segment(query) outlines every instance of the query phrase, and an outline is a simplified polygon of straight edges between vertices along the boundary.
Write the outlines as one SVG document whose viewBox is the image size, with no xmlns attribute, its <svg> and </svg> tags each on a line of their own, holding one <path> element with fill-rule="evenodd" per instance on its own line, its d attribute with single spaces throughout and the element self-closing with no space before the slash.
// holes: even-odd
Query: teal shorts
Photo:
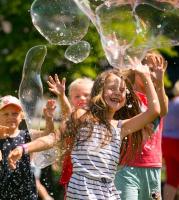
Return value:
<svg viewBox="0 0 179 200">
<path fill-rule="evenodd" d="M 159 168 L 149 168 L 129 167 L 123 167 L 116 173 L 115 182 L 116 187 L 118 191 L 120 191 L 121 200 L 150 200 L 155 199 L 154 196 L 156 195 L 161 197 L 161 169 Z"/>
</svg>

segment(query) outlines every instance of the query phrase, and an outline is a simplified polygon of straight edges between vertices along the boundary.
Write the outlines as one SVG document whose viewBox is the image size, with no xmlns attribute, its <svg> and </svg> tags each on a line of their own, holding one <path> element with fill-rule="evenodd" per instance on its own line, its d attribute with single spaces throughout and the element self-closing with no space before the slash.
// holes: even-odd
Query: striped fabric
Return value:
<svg viewBox="0 0 179 200">
<path fill-rule="evenodd" d="M 113 182 L 117 168 L 118 163 L 119 159 L 119 155 L 121 142 L 120 137 L 120 126 L 115 129 L 112 126 L 112 139 L 110 143 L 106 145 L 101 147 L 101 141 L 103 140 L 106 129 L 105 125 L 100 125 L 96 123 L 93 128 L 92 132 L 92 136 L 87 141 L 79 142 L 74 148 L 72 152 L 73 173 L 68 186 L 67 193 L 67 200 L 75 199 L 82 200 L 116 200 L 120 199 L 119 193 L 116 189 Z M 90 129 L 87 127 L 84 128 L 81 128 L 79 132 L 80 136 L 80 140 L 84 140 Z"/>
</svg>

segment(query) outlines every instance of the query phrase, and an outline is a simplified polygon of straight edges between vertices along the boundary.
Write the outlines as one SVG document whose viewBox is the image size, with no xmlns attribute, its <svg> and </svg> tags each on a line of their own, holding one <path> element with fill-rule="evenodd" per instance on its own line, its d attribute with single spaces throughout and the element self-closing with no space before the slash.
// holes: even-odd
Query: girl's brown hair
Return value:
<svg viewBox="0 0 179 200">
<path fill-rule="evenodd" d="M 137 97 L 134 92 L 131 84 L 129 80 L 119 70 L 113 69 L 114 70 L 109 70 L 102 73 L 97 77 L 95 81 L 91 92 L 91 96 L 89 104 L 89 110 L 77 120 L 76 113 L 72 113 L 70 120 L 67 123 L 67 128 L 68 132 L 67 136 L 75 139 L 76 141 L 76 136 L 77 132 L 80 127 L 90 127 L 90 130 L 92 130 L 95 123 L 102 124 L 106 126 L 105 138 L 101 142 L 102 147 L 107 144 L 111 141 L 112 135 L 111 130 L 111 126 L 107 119 L 108 106 L 106 104 L 103 98 L 103 92 L 105 83 L 109 76 L 113 74 L 119 77 L 125 81 L 127 90 L 126 95 L 126 102 L 124 107 L 123 107 L 115 113 L 114 118 L 115 120 L 126 119 L 130 118 L 140 113 L 140 109 Z M 138 131 L 138 133 L 134 133 L 124 138 L 122 142 L 121 155 L 121 161 L 125 156 L 126 151 L 128 147 L 132 153 L 129 154 L 132 159 L 132 156 L 136 151 L 140 149 L 142 141 L 142 131 Z M 89 131 L 87 137 L 86 135 L 86 140 L 91 137 L 92 131 Z M 132 141 L 133 145 L 129 142 Z M 74 144 L 74 139 L 73 142 Z"/>
</svg>

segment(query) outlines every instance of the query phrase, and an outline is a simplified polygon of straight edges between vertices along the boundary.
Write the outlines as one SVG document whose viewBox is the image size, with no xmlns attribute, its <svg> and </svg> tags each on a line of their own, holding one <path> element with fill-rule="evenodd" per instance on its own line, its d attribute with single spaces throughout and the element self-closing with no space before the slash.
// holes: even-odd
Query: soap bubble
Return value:
<svg viewBox="0 0 179 200">
<path fill-rule="evenodd" d="M 133 12 L 133 8 L 131 3 L 127 3 L 119 4 L 106 2 L 96 8 L 97 23 L 100 28 L 100 33 L 102 45 L 109 63 L 114 67 L 121 68 L 125 68 L 129 66 L 129 58 L 137 57 L 142 60 L 147 52 L 148 48 L 145 37 L 145 28 L 140 20 Z"/>
<path fill-rule="evenodd" d="M 139 4 L 137 5 L 136 6 L 135 11 L 136 13 L 139 17 L 147 26 L 148 27 L 146 35 L 148 43 L 149 48 L 159 48 L 172 46 L 179 45 L 179 9 L 177 6 L 178 4 L 173 1 L 153 1 L 141 0 Z"/>
<path fill-rule="evenodd" d="M 31 13 L 32 21 L 35 27 L 40 33 L 43 36 L 51 43 L 53 44 L 64 45 L 68 45 L 73 44 L 81 40 L 86 34 L 88 30 L 89 22 L 89 20 L 72 0 L 35 0 L 32 5 L 31 8 Z"/>
<path fill-rule="evenodd" d="M 97 24 L 96 19 L 95 11 L 96 7 L 100 5 L 103 1 L 104 0 L 93 0 L 95 1 L 91 0 L 93 1 L 85 0 L 73 0 L 83 12 L 91 21 L 94 24 L 98 31 L 99 33 L 99 28 Z"/>
<path fill-rule="evenodd" d="M 120 68 L 124 67 L 128 67 L 129 57 L 137 57 L 141 60 L 143 59 L 147 51 L 153 49 L 178 45 L 179 43 L 179 22 L 179 5 L 178 1 L 164 0 L 121 0 L 108 0 L 104 1 L 100 0 L 74 0 L 78 6 L 89 18 L 95 26 L 101 38 L 102 45 L 106 56 L 110 64 L 114 67 Z"/>
<path fill-rule="evenodd" d="M 65 52 L 65 57 L 69 60 L 75 63 L 78 63 L 83 61 L 89 56 L 90 52 L 90 44 L 88 42 L 84 41 L 81 41 L 68 47 Z"/>
<path fill-rule="evenodd" d="M 133 1 L 125 1 L 121 0 L 120 2 L 115 0 L 109 1 L 96 1 L 90 0 L 92 1 L 80 0 L 74 0 L 82 11 L 87 15 L 95 26 L 100 36 L 102 45 L 107 59 L 111 66 L 118 68 L 124 68 L 128 67 L 129 63 L 129 57 L 137 57 L 142 60 L 144 58 L 145 54 L 149 48 L 146 44 L 145 32 L 145 28 L 142 23 L 140 19 L 134 14 L 133 7 Z"/>
<path fill-rule="evenodd" d="M 52 148 L 48 150 L 43 151 L 35 153 L 33 153 L 33 164 L 37 167 L 41 169 L 42 169 L 54 163 L 58 160 L 59 156 L 59 153 L 57 148 L 55 147 Z"/>
<path fill-rule="evenodd" d="M 40 45 L 38 46 L 33 47 L 27 52 L 23 68 L 21 82 L 19 88 L 19 98 L 21 102 L 25 116 L 25 118 L 27 125 L 28 129 L 34 128 L 33 127 L 33 122 L 35 121 L 37 122 L 39 118 L 39 120 L 38 124 L 36 128 L 40 128 L 40 121 L 42 113 L 42 108 L 43 106 L 41 102 L 42 102 L 43 92 L 43 88 L 40 75 L 41 71 L 41 68 L 47 53 L 47 49 L 46 46 Z"/>
</svg>

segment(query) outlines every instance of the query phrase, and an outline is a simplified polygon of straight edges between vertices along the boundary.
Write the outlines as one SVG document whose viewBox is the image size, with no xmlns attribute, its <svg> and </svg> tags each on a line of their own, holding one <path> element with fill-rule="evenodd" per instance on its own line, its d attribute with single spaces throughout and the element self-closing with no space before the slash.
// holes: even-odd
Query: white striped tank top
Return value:
<svg viewBox="0 0 179 200">
<path fill-rule="evenodd" d="M 114 185 L 113 181 L 117 170 L 117 166 L 119 162 L 119 157 L 121 142 L 120 136 L 121 128 L 121 122 L 118 122 L 118 128 L 112 127 L 112 138 L 110 142 L 106 145 L 101 147 L 101 141 L 103 140 L 105 131 L 107 130 L 105 125 L 94 124 L 91 137 L 88 139 L 75 145 L 75 146 L 72 152 L 73 174 L 71 178 L 68 186 L 67 195 L 67 199 L 91 199 L 89 200 L 98 199 L 111 199 L 109 200 L 116 199 L 120 199 L 119 195 Z M 89 127 L 85 127 L 80 129 L 79 133 L 80 135 L 80 140 L 85 139 L 91 129 Z M 102 184 L 101 179 L 104 184 L 99 187 L 99 184 Z M 106 184 L 109 183 L 107 187 L 106 190 Z M 86 177 L 85 181 L 83 177 Z M 90 181 L 94 179 L 96 181 Z M 98 179 L 100 183 L 97 182 Z"/>
</svg>

